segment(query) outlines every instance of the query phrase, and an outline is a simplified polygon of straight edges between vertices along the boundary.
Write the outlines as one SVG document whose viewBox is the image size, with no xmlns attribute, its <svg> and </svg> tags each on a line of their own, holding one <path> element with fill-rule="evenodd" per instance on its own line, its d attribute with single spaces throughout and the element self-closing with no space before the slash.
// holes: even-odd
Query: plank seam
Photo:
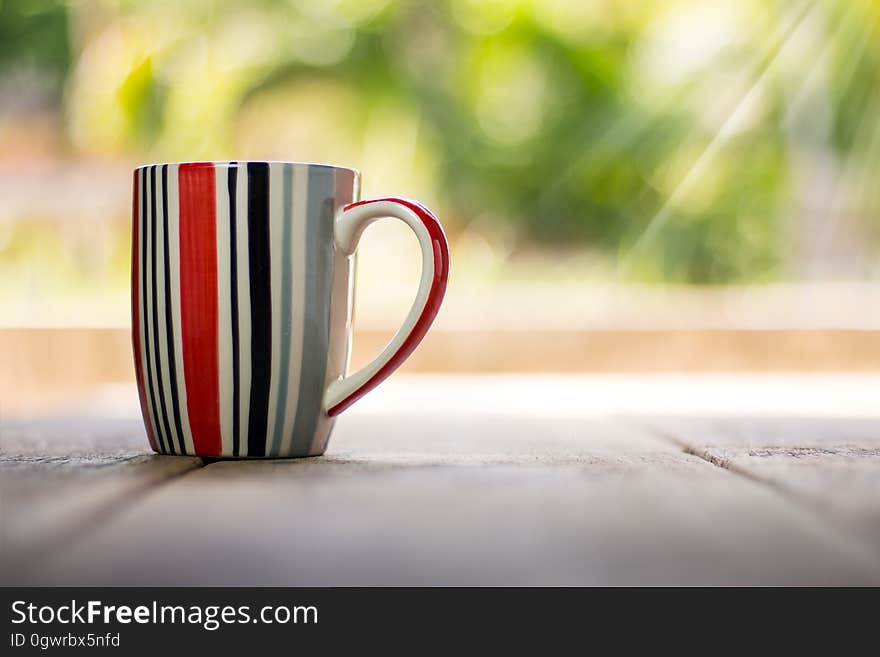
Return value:
<svg viewBox="0 0 880 657">
<path fill-rule="evenodd" d="M 62 550 L 67 549 L 73 544 L 83 539 L 96 529 L 135 504 L 142 501 L 145 496 L 189 474 L 204 468 L 207 463 L 199 457 L 187 468 L 154 480 L 146 481 L 134 486 L 120 495 L 93 509 L 77 523 L 52 537 L 52 541 L 33 546 L 29 551 L 27 563 L 15 564 L 5 564 L 8 572 L 18 572 L 22 581 L 28 581 L 29 573 L 39 570 L 41 565 Z M 154 458 L 167 458 L 164 456 L 154 456 Z"/>
<path fill-rule="evenodd" d="M 643 429 L 681 448 L 683 453 L 697 457 L 711 465 L 751 481 L 768 489 L 796 507 L 807 512 L 827 528 L 845 537 L 861 554 L 869 564 L 880 571 L 880 557 L 877 552 L 878 547 L 855 532 L 851 526 L 838 520 L 835 514 L 831 513 L 823 504 L 814 497 L 791 488 L 783 483 L 757 474 L 724 458 L 711 453 L 707 450 L 698 448 L 673 433 L 656 426 L 636 423 Z"/>
</svg>

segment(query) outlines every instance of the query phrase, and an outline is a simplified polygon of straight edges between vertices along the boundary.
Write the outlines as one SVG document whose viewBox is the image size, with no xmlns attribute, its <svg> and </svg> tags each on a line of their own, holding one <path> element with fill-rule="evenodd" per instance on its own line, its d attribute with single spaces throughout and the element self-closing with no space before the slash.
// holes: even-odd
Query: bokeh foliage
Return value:
<svg viewBox="0 0 880 657">
<path fill-rule="evenodd" d="M 802 2 L 741 0 L 735 2 L 564 0 L 267 0 L 79 2 L 0 0 L 0 66 L 5 72 L 24 63 L 58 79 L 59 102 L 72 148 L 89 155 L 137 154 L 146 160 L 260 158 L 332 160 L 373 169 L 404 167 L 407 182 L 441 206 L 457 230 L 475 224 L 488 235 L 513 233 L 516 244 L 589 249 L 610 262 L 624 260 L 628 279 L 707 283 L 768 281 L 787 274 L 802 193 L 811 183 L 791 174 L 818 159 L 830 159 L 837 196 L 831 211 L 846 210 L 850 229 L 876 243 L 880 86 L 880 9 L 872 0 Z"/>
</svg>

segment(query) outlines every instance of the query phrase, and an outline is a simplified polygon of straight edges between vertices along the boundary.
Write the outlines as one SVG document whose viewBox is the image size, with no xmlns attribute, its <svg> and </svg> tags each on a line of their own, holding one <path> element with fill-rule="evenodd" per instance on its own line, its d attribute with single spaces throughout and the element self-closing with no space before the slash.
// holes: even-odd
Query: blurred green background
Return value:
<svg viewBox="0 0 880 657">
<path fill-rule="evenodd" d="M 486 0 L 342 0 L 98 1 L 0 0 L 0 288 L 7 314 L 26 313 L 26 299 L 77 294 L 123 299 L 127 282 L 130 167 L 146 162 L 203 159 L 290 159 L 354 165 L 365 171 L 365 197 L 387 192 L 417 197 L 436 208 L 451 236 L 460 276 L 531 280 L 536 278 L 657 284 L 721 285 L 803 281 L 875 280 L 880 268 L 880 4 L 871 0 L 768 1 L 764 0 Z"/>
</svg>

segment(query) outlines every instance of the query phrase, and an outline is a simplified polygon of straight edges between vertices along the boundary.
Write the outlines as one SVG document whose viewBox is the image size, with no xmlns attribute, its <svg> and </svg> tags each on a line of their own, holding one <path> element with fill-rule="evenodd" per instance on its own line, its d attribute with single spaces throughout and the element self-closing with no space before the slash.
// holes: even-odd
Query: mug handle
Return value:
<svg viewBox="0 0 880 657">
<path fill-rule="evenodd" d="M 408 358 L 422 340 L 437 314 L 446 290 L 449 271 L 449 255 L 446 237 L 436 216 L 421 203 L 395 196 L 357 202 L 347 205 L 334 222 L 334 237 L 337 248 L 348 256 L 353 254 L 365 228 L 378 219 L 388 217 L 399 219 L 408 225 L 418 238 L 422 253 L 422 273 L 416 298 L 403 324 L 381 353 L 372 361 L 357 372 L 331 382 L 325 392 L 324 407 L 329 416 L 336 416 L 382 382 Z"/>
</svg>

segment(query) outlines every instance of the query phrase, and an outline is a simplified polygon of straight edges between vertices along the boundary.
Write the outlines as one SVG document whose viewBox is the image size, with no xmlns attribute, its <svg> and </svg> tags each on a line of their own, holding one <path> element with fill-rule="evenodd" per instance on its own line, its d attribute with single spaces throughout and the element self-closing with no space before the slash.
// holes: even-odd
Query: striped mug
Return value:
<svg viewBox="0 0 880 657">
<path fill-rule="evenodd" d="M 142 166 L 134 170 L 132 264 L 132 341 L 140 405 L 150 445 L 155 452 L 229 458 L 298 457 L 323 454 L 336 416 L 381 382 L 412 353 L 432 323 L 445 293 L 449 264 L 447 241 L 436 217 L 421 204 L 398 197 L 359 201 L 360 173 L 352 168 L 291 162 L 196 162 Z M 415 232 L 422 250 L 422 272 L 416 299 L 402 326 L 379 356 L 359 371 L 347 375 L 351 338 L 354 254 L 361 233 L 372 221 L 384 217 L 399 218 Z"/>
</svg>

